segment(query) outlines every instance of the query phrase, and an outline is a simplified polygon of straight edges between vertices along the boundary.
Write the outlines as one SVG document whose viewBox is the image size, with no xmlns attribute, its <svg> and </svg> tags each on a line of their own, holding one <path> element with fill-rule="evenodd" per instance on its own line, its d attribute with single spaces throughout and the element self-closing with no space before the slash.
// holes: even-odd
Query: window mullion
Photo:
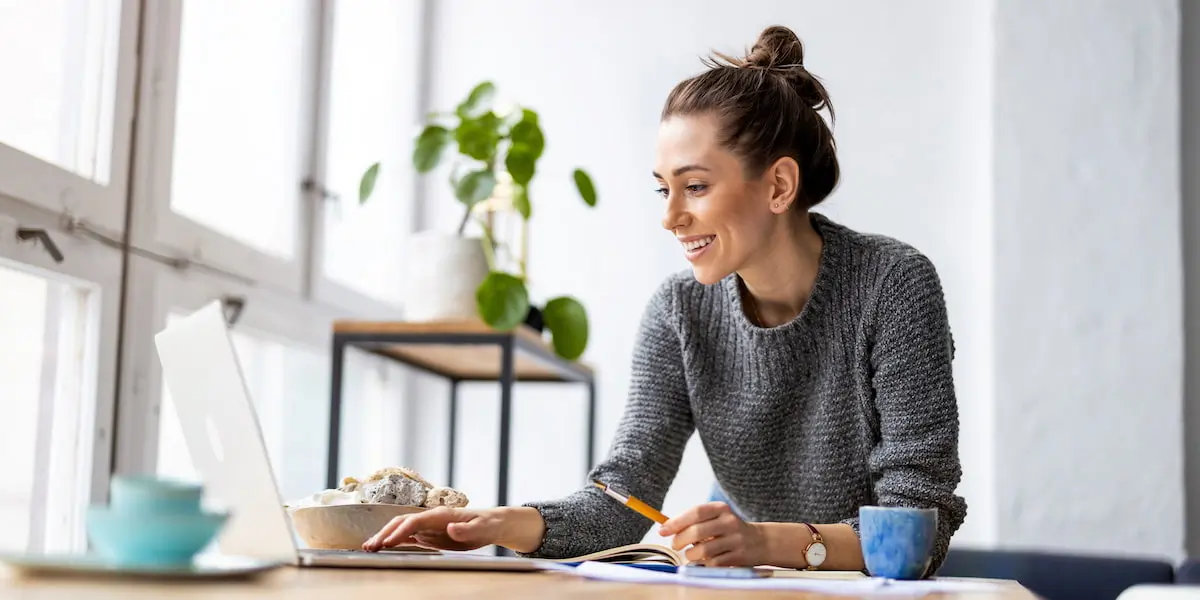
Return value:
<svg viewBox="0 0 1200 600">
<path fill-rule="evenodd" d="M 334 0 L 316 0 L 317 4 L 314 22 L 314 50 L 311 54 L 313 79 L 311 132 L 309 148 L 307 179 L 304 186 L 302 213 L 305 221 L 302 230 L 304 285 L 304 297 L 314 301 L 319 300 L 317 290 L 323 274 L 323 260 L 326 238 L 324 211 L 326 202 L 337 201 L 326 197 L 326 159 L 328 147 L 330 84 L 333 47 L 333 22 L 335 18 Z"/>
</svg>

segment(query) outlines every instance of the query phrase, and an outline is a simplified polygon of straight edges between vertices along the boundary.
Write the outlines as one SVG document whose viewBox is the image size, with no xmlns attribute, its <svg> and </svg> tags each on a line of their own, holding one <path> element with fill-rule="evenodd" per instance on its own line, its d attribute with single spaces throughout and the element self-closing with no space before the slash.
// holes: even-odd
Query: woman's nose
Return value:
<svg viewBox="0 0 1200 600">
<path fill-rule="evenodd" d="M 672 231 L 686 224 L 687 216 L 679 199 L 675 196 L 669 196 L 668 199 L 662 221 L 662 225 L 665 230 Z"/>
</svg>

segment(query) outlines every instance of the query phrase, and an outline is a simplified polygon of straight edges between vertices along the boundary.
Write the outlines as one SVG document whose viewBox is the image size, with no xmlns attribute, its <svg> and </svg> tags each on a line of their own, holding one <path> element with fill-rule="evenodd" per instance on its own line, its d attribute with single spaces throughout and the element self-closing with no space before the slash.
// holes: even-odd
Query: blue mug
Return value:
<svg viewBox="0 0 1200 600">
<path fill-rule="evenodd" d="M 900 507 L 864 506 L 859 508 L 859 525 L 862 551 L 867 570 L 872 576 L 903 580 L 912 580 L 924 578 L 931 560 L 938 527 L 938 514 L 936 509 Z"/>
<path fill-rule="evenodd" d="M 118 566 L 163 567 L 182 567 L 190 564 L 196 555 L 212 542 L 228 520 L 229 514 L 222 512 L 208 512 L 201 508 L 203 489 L 202 485 L 143 476 L 115 476 L 111 483 L 110 503 L 106 506 L 93 506 L 88 509 L 86 527 L 90 542 L 99 555 Z"/>
<path fill-rule="evenodd" d="M 200 514 L 203 489 L 202 484 L 160 478 L 149 476 L 123 476 L 119 475 L 112 478 L 110 486 L 110 506 L 112 510 L 124 513 L 129 512 L 147 514 Z"/>
</svg>

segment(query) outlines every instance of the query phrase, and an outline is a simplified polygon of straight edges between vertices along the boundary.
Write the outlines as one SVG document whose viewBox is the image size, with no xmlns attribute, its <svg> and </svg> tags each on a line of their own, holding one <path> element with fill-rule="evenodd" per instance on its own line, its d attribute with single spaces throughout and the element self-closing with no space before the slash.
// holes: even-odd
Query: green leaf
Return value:
<svg viewBox="0 0 1200 600">
<path fill-rule="evenodd" d="M 455 184 L 455 192 L 457 199 L 469 208 L 491 196 L 494 190 L 497 181 L 495 175 L 487 169 L 469 172 Z"/>
<path fill-rule="evenodd" d="M 523 120 L 514 126 L 510 133 L 510 137 L 514 146 L 520 146 L 528 149 L 533 155 L 535 159 L 540 157 L 544 150 L 545 143 L 543 134 L 539 126 L 536 121 Z"/>
<path fill-rule="evenodd" d="M 449 130 L 439 125 L 432 125 L 426 127 L 417 138 L 412 157 L 414 167 L 420 173 L 427 173 L 438 165 L 445 149 L 451 138 Z"/>
<path fill-rule="evenodd" d="M 522 185 L 515 186 L 513 201 L 514 208 L 522 215 L 523 219 L 528 220 L 531 215 L 531 206 L 526 186 Z"/>
<path fill-rule="evenodd" d="M 367 169 L 361 178 L 359 188 L 359 198 L 360 204 L 364 204 L 373 192 L 375 187 L 380 168 L 380 163 L 376 162 Z"/>
<path fill-rule="evenodd" d="M 470 92 L 468 96 L 457 108 L 456 112 L 462 119 L 471 119 L 476 117 L 491 109 L 496 90 L 494 85 L 490 82 L 486 81 L 479 84 Z"/>
<path fill-rule="evenodd" d="M 527 185 L 532 179 L 535 173 L 536 163 L 537 158 L 533 151 L 523 145 L 513 145 L 510 148 L 506 157 L 505 164 L 507 170 L 512 177 L 514 182 L 522 186 Z"/>
<path fill-rule="evenodd" d="M 589 325 L 587 314 L 582 304 L 575 299 L 567 296 L 563 296 L 549 300 L 543 310 L 543 319 L 546 327 L 551 333 L 553 346 L 557 354 L 567 360 L 574 360 L 582 355 L 588 343 Z"/>
<path fill-rule="evenodd" d="M 460 152 L 477 160 L 488 161 L 496 154 L 498 145 L 501 138 L 500 128 L 502 124 L 501 119 L 494 113 L 489 111 L 477 118 L 463 120 L 453 133 L 459 147 Z"/>
<path fill-rule="evenodd" d="M 584 202 L 593 207 L 596 205 L 597 199 L 595 188 L 589 175 L 581 169 L 574 169 L 573 177 L 578 191 Z"/>
<path fill-rule="evenodd" d="M 529 310 L 528 294 L 524 284 L 520 279 L 507 273 L 492 271 L 479 286 L 476 293 L 477 308 L 484 321 L 494 328 L 503 331 L 510 330 L 524 322 Z"/>
</svg>

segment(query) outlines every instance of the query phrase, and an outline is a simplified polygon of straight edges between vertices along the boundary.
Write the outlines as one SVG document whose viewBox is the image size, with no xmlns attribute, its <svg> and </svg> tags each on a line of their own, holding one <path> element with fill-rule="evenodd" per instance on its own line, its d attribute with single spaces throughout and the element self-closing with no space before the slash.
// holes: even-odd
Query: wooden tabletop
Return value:
<svg viewBox="0 0 1200 600">
<path fill-rule="evenodd" d="M 561 573 L 486 573 L 360 569 L 302 569 L 286 567 L 250 582 L 170 583 L 88 579 L 34 578 L 19 577 L 0 568 L 0 600 L 72 600 L 82 598 L 103 600 L 165 598 L 213 599 L 272 598 L 303 600 L 332 600 L 336 598 L 354 598 L 364 600 L 402 598 L 406 600 L 458 598 L 500 598 L 547 599 L 618 598 L 625 600 L 712 600 L 736 598 L 809 600 L 844 599 L 849 597 L 794 591 L 785 592 L 717 590 L 661 584 L 626 584 L 587 580 Z M 1005 582 L 997 593 L 947 594 L 930 594 L 924 597 L 948 600 L 1036 600 L 1033 595 L 1015 583 Z"/>
<path fill-rule="evenodd" d="M 565 361 L 555 355 L 549 342 L 535 330 L 525 324 L 506 332 L 498 331 L 480 320 L 459 320 L 422 322 L 339 320 L 334 323 L 333 330 L 335 334 L 349 334 L 358 339 L 388 336 L 402 336 L 408 339 L 403 343 L 380 344 L 377 351 L 381 354 L 411 365 L 444 375 L 464 380 L 493 381 L 500 378 L 501 349 L 497 343 L 455 344 L 432 342 L 440 336 L 488 336 L 497 339 L 510 336 L 517 342 L 514 358 L 514 373 L 517 380 L 532 381 L 568 381 L 554 363 L 565 363 L 584 373 L 591 374 L 590 366 L 574 361 Z"/>
</svg>

